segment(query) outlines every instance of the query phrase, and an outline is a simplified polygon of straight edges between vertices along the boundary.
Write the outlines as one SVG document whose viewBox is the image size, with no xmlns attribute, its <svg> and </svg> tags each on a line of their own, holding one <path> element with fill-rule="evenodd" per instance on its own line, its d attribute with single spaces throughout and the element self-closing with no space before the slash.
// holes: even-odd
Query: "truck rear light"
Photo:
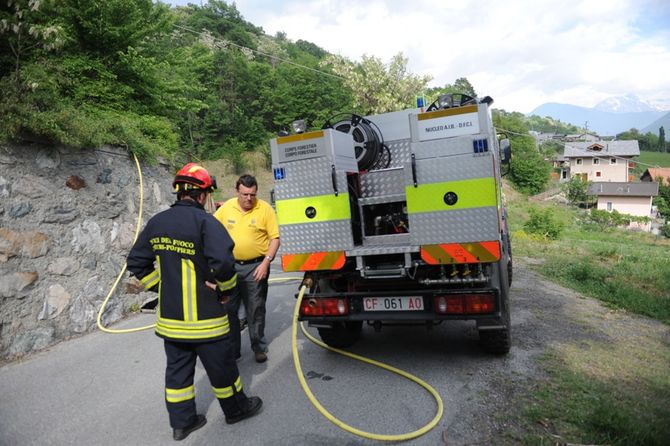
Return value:
<svg viewBox="0 0 670 446">
<path fill-rule="evenodd" d="M 302 301 L 300 312 L 302 316 L 338 316 L 347 315 L 349 312 L 348 300 L 341 298 L 311 298 Z"/>
<path fill-rule="evenodd" d="M 473 314 L 490 313 L 495 310 L 495 300 L 493 294 L 479 294 L 452 294 L 434 297 L 434 310 L 439 314 Z"/>
</svg>

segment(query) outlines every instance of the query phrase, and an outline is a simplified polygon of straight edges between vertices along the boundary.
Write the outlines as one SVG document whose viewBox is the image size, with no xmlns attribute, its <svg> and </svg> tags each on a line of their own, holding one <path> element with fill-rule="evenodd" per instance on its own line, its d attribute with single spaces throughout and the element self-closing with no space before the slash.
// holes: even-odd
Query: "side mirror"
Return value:
<svg viewBox="0 0 670 446">
<path fill-rule="evenodd" d="M 500 140 L 500 153 L 501 163 L 506 164 L 508 164 L 511 160 L 511 145 L 509 139 L 505 138 L 505 139 Z"/>
</svg>

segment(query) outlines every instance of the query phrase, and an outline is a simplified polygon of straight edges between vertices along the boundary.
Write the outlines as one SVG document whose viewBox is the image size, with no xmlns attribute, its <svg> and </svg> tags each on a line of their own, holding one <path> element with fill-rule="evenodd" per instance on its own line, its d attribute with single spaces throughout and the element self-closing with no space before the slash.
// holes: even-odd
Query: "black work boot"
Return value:
<svg viewBox="0 0 670 446">
<path fill-rule="evenodd" d="M 225 420 L 227 424 L 233 424 L 253 416 L 259 411 L 262 406 L 262 400 L 258 397 L 248 397 L 243 402 L 239 403 L 239 410 L 231 415 L 226 414 Z"/>
<path fill-rule="evenodd" d="M 207 421 L 205 415 L 198 414 L 195 419 L 191 425 L 184 428 L 178 428 L 173 429 L 173 440 L 180 441 L 186 438 L 189 434 L 205 425 Z"/>
</svg>

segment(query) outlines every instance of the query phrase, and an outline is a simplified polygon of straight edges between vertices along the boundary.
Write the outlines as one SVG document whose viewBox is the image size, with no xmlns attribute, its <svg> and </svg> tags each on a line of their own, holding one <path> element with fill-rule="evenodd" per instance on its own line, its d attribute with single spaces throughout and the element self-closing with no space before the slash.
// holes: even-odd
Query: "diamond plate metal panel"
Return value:
<svg viewBox="0 0 670 446">
<path fill-rule="evenodd" d="M 362 212 L 362 206 L 366 206 L 380 204 L 398 202 L 406 201 L 406 195 L 403 190 L 403 194 L 397 194 L 380 196 L 374 197 L 362 198 L 358 200 L 358 204 L 359 212 Z"/>
<path fill-rule="evenodd" d="M 410 239 L 409 233 L 402 234 L 392 234 L 372 236 L 363 237 L 363 246 L 367 247 L 380 246 L 394 246 L 405 245 L 409 243 Z"/>
<path fill-rule="evenodd" d="M 410 214 L 409 219 L 409 226 L 411 230 L 411 243 L 421 245 L 425 244 L 456 243 L 497 240 L 499 236 L 498 217 L 498 210 L 495 206 L 482 208 L 437 212 Z"/>
<path fill-rule="evenodd" d="M 335 221 L 303 224 L 287 225 L 280 226 L 281 249 L 283 254 L 305 253 L 348 250 L 353 248 L 353 240 L 351 224 L 349 220 L 343 221 Z"/>
<path fill-rule="evenodd" d="M 404 195 L 404 175 L 402 167 L 398 168 L 370 171 L 360 176 L 361 192 L 361 198 L 365 198 L 392 195 Z"/>
<path fill-rule="evenodd" d="M 389 148 L 391 155 L 391 160 L 388 168 L 401 167 L 405 164 L 411 161 L 411 152 L 412 154 L 411 144 L 409 139 L 402 139 L 404 140 L 386 141 L 385 143 Z"/>
<path fill-rule="evenodd" d="M 490 153 L 485 153 L 476 155 L 472 154 L 457 156 L 417 160 L 416 165 L 417 182 L 420 184 L 438 183 L 478 178 L 494 177 L 494 165 L 492 157 Z M 404 170 L 404 183 L 407 185 L 413 185 L 412 173 L 410 166 Z"/>
<path fill-rule="evenodd" d="M 298 161 L 291 163 L 282 164 L 285 172 L 285 179 L 275 181 L 275 198 L 278 200 L 311 196 L 324 195 L 334 193 L 331 175 L 332 169 L 332 165 L 328 159 L 323 157 Z M 345 172 L 337 172 L 337 184 L 339 192 L 348 192 L 348 189 Z"/>
</svg>

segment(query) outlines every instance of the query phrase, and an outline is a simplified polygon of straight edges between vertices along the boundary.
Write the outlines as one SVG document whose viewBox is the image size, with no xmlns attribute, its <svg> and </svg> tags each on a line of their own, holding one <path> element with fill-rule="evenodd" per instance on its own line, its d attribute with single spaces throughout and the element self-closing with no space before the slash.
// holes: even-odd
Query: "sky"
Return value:
<svg viewBox="0 0 670 446">
<path fill-rule="evenodd" d="M 670 110 L 670 1 L 664 0 L 364 0 L 236 0 L 235 4 L 243 17 L 270 35 L 283 31 L 291 41 L 304 40 L 309 41 L 332 53 L 344 56 L 354 61 L 360 61 L 362 55 L 374 56 L 387 63 L 399 52 L 408 58 L 408 72 L 433 76 L 429 86 L 442 86 L 462 77 L 469 79 L 479 97 L 492 96 L 496 108 L 527 113 L 544 103 L 555 102 L 591 107 L 610 97 L 631 94 L 659 109 Z M 174 5 L 190 3 L 201 4 L 201 0 L 176 0 L 168 2 Z"/>
</svg>

